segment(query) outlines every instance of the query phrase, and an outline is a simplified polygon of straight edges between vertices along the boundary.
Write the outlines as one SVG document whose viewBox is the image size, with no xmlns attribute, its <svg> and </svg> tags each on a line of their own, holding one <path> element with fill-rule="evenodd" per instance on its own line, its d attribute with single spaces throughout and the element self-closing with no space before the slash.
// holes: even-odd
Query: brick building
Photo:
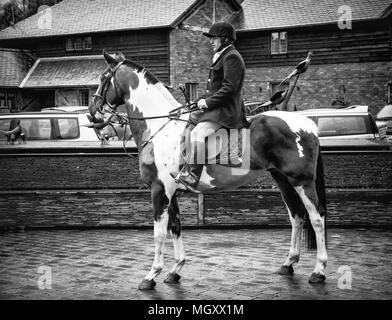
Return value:
<svg viewBox="0 0 392 320">
<path fill-rule="evenodd" d="M 244 57 L 247 68 L 244 96 L 247 101 L 265 101 L 274 91 L 277 83 L 286 76 L 297 63 L 305 58 L 307 52 L 312 50 L 314 55 L 310 69 L 301 77 L 288 107 L 302 109 L 344 104 L 368 104 L 374 112 L 387 103 L 388 84 L 392 79 L 392 0 L 347 0 L 343 2 L 338 0 L 244 0 L 173 0 L 165 1 L 143 0 L 65 0 L 58 4 L 0 32 L 0 46 L 5 55 L 29 56 L 24 62 L 15 58 L 9 63 L 0 65 L 0 102 L 5 105 L 10 99 L 1 100 L 1 93 L 15 91 L 21 96 L 11 105 L 18 109 L 39 109 L 45 106 L 87 104 L 98 84 L 100 73 L 106 68 L 101 54 L 103 49 L 111 52 L 122 52 L 128 57 L 146 66 L 163 81 L 175 87 L 186 84 L 192 97 L 203 93 L 212 53 L 207 39 L 201 35 L 202 31 L 209 28 L 213 21 L 226 20 L 234 24 L 238 32 L 237 47 Z M 3 70 L 12 65 L 18 65 L 11 89 L 5 85 L 10 76 Z M 179 90 L 172 92 L 178 99 L 182 99 Z"/>
</svg>

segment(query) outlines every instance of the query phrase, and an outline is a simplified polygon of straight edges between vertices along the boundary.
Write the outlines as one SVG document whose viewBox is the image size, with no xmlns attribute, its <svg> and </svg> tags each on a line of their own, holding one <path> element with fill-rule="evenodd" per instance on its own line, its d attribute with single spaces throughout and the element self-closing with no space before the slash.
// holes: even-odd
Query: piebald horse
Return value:
<svg viewBox="0 0 392 320">
<path fill-rule="evenodd" d="M 181 107 L 168 90 L 154 75 L 142 66 L 125 58 L 122 54 L 112 56 L 104 51 L 104 56 L 109 68 L 102 74 L 100 84 L 90 103 L 89 110 L 95 123 L 101 122 L 113 115 L 117 106 L 125 104 L 127 112 L 127 120 L 139 152 L 139 168 L 142 179 L 150 186 L 154 216 L 154 233 L 155 255 L 151 269 L 139 285 L 139 290 L 152 290 L 156 284 L 154 280 L 163 270 L 165 240 L 169 230 L 173 238 L 175 263 L 165 280 L 166 283 L 177 283 L 180 278 L 179 272 L 184 265 L 186 258 L 181 231 L 180 211 L 177 200 L 177 190 L 185 190 L 184 186 L 175 182 L 169 172 L 179 171 L 184 162 L 181 148 L 189 114 L 183 114 L 171 119 L 155 117 L 159 115 L 167 115 L 174 109 Z M 300 260 L 301 234 L 305 220 L 309 219 L 317 247 L 317 259 L 315 268 L 309 280 L 312 283 L 323 283 L 325 279 L 325 269 L 327 262 L 325 222 L 326 210 L 324 178 L 317 127 L 313 121 L 303 116 L 283 111 L 270 111 L 249 118 L 250 126 L 247 130 L 249 138 L 243 157 L 248 156 L 248 161 L 244 161 L 241 167 L 221 164 L 205 164 L 197 190 L 201 192 L 216 192 L 233 189 L 250 182 L 265 170 L 269 171 L 278 186 L 287 209 L 292 226 L 291 245 L 288 256 L 278 271 L 282 275 L 290 275 L 294 273 L 293 265 Z"/>
</svg>

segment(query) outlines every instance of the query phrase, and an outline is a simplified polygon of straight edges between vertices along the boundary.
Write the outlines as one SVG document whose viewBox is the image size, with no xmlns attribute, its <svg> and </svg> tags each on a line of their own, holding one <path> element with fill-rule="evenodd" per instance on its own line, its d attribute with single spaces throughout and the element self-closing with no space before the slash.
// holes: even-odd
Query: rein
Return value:
<svg viewBox="0 0 392 320">
<path fill-rule="evenodd" d="M 139 152 L 143 150 L 146 145 L 161 131 L 173 120 L 177 121 L 181 121 L 189 123 L 191 120 L 184 120 L 179 118 L 181 115 L 190 113 L 198 110 L 197 103 L 189 103 L 191 104 L 184 105 L 170 111 L 168 115 L 157 116 L 147 117 L 134 117 L 124 116 L 119 113 L 112 105 L 108 104 L 108 105 L 111 110 L 109 111 L 111 114 L 116 116 L 119 120 L 120 125 L 125 125 L 125 130 L 123 140 L 123 147 L 125 152 L 128 157 L 130 157 L 130 155 L 126 149 L 126 142 L 130 141 L 133 137 L 132 133 L 127 141 L 125 137 L 126 135 L 127 125 L 130 125 L 130 120 L 145 121 L 143 120 L 154 119 L 168 118 L 168 121 L 163 124 L 155 133 L 151 135 L 147 141 L 143 142 L 140 148 Z M 184 111 L 185 108 L 188 108 L 188 110 Z M 115 123 L 110 121 L 109 124 Z"/>
<path fill-rule="evenodd" d="M 99 98 L 103 103 L 100 108 L 97 108 L 97 111 L 103 115 L 105 110 L 105 108 L 101 111 L 102 106 L 106 104 L 109 108 L 108 112 L 117 117 L 121 126 L 125 125 L 125 130 L 123 140 L 123 147 L 125 152 L 128 157 L 131 157 L 126 148 L 126 139 L 127 125 L 130 125 L 130 120 L 141 121 L 156 119 L 168 118 L 168 121 L 159 128 L 154 134 L 150 136 L 148 140 L 143 143 L 140 148 L 139 152 L 141 152 L 148 143 L 173 120 L 186 122 L 188 123 L 193 121 L 180 119 L 180 116 L 191 113 L 197 110 L 199 110 L 197 106 L 197 102 L 193 102 L 191 103 L 183 91 L 187 101 L 187 104 L 183 105 L 172 110 L 166 115 L 157 116 L 141 117 L 135 117 L 125 116 L 116 111 L 116 107 L 107 101 L 106 96 L 106 92 L 109 86 L 110 85 L 106 85 L 113 77 L 113 83 L 114 87 L 117 97 L 119 97 L 116 81 L 114 77 L 115 73 L 120 66 L 125 62 L 121 60 L 114 68 L 110 68 L 111 72 L 110 77 L 106 79 L 106 82 L 102 90 L 102 94 L 94 94 L 93 97 Z M 109 121 L 109 123 L 113 128 L 116 133 L 116 131 L 113 126 L 114 121 Z M 131 134 L 128 141 L 132 139 L 133 135 Z"/>
</svg>

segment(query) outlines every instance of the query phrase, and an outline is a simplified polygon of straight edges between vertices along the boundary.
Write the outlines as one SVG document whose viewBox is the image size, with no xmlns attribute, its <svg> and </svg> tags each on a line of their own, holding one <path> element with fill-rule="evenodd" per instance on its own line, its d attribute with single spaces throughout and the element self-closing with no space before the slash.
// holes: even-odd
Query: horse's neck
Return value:
<svg viewBox="0 0 392 320">
<path fill-rule="evenodd" d="M 162 118 L 154 119 L 147 119 L 144 121 L 133 121 L 132 125 L 135 141 L 139 148 L 154 135 L 159 135 L 161 130 L 167 130 L 171 131 L 172 138 L 175 139 L 175 136 L 181 136 L 182 133 L 185 126 L 185 122 L 177 123 L 174 127 L 172 123 L 167 123 L 169 119 L 167 116 L 170 111 L 180 106 L 180 105 L 165 87 L 162 83 L 152 84 L 148 84 L 143 77 L 139 80 L 139 84 L 138 88 L 132 90 L 128 102 L 128 112 L 130 117 L 151 117 L 162 116 Z M 174 120 L 170 122 L 177 122 Z"/>
</svg>

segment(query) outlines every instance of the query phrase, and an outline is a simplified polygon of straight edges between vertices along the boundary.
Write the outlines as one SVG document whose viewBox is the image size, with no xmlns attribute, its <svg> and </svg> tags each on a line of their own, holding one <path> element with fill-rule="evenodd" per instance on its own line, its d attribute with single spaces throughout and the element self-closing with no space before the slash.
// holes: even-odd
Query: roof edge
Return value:
<svg viewBox="0 0 392 320">
<path fill-rule="evenodd" d="M 76 85 L 75 84 L 71 85 L 56 85 L 48 86 L 50 85 L 32 86 L 25 86 L 22 88 L 27 89 L 46 89 L 65 88 L 94 88 L 98 86 L 99 86 L 99 82 L 95 83 L 91 83 Z"/>
<path fill-rule="evenodd" d="M 187 18 L 203 3 L 207 1 L 208 0 L 195 0 L 185 11 L 170 24 L 170 27 L 175 28 Z"/>
<path fill-rule="evenodd" d="M 385 18 L 391 15 L 392 11 L 392 2 L 382 13 L 380 17 Z"/>
<path fill-rule="evenodd" d="M 328 21 L 320 23 L 314 23 L 302 24 L 304 23 L 299 24 L 286 26 L 282 25 L 283 26 L 275 26 L 264 28 L 243 29 L 239 29 L 236 31 L 241 33 L 243 32 L 264 31 L 274 30 L 283 29 L 288 29 L 299 28 L 303 27 L 304 28 L 309 27 L 320 26 L 324 26 L 328 25 L 337 24 L 338 20 L 334 20 L 332 21 Z M 364 19 L 360 19 L 352 20 L 352 22 L 364 22 L 379 21 L 383 19 L 378 18 L 362 18 Z"/>
<path fill-rule="evenodd" d="M 38 58 L 34 63 L 33 65 L 28 72 L 25 77 L 22 81 L 19 86 L 19 88 L 23 88 L 26 82 L 27 82 L 31 75 L 33 73 L 40 62 L 40 58 Z"/>
<path fill-rule="evenodd" d="M 193 4 L 186 9 L 182 14 L 171 23 L 170 27 L 175 28 L 192 14 L 200 5 L 204 4 L 207 0 L 196 0 Z M 234 5 L 234 6 L 236 10 L 235 12 L 241 11 L 242 9 L 242 5 L 237 2 L 237 0 L 225 0 L 227 1 Z"/>
<path fill-rule="evenodd" d="M 84 35 L 88 35 L 105 33 L 112 32 L 119 32 L 134 31 L 145 30 L 164 29 L 168 29 L 172 27 L 171 25 L 162 25 L 160 26 L 151 26 L 147 27 L 131 28 L 114 29 L 106 30 L 93 31 L 85 32 L 73 33 L 55 34 L 39 36 L 31 36 L 19 37 L 1 38 L 1 31 L 3 31 L 2 29 L 0 32 L 0 44 L 1 46 L 1 42 L 18 40 L 35 39 L 41 39 L 57 37 L 66 37 Z"/>
<path fill-rule="evenodd" d="M 81 60 L 97 60 L 104 59 L 102 55 L 86 55 L 82 56 L 70 56 L 52 57 L 48 57 L 40 58 L 41 63 L 42 62 L 59 61 Z"/>
</svg>

